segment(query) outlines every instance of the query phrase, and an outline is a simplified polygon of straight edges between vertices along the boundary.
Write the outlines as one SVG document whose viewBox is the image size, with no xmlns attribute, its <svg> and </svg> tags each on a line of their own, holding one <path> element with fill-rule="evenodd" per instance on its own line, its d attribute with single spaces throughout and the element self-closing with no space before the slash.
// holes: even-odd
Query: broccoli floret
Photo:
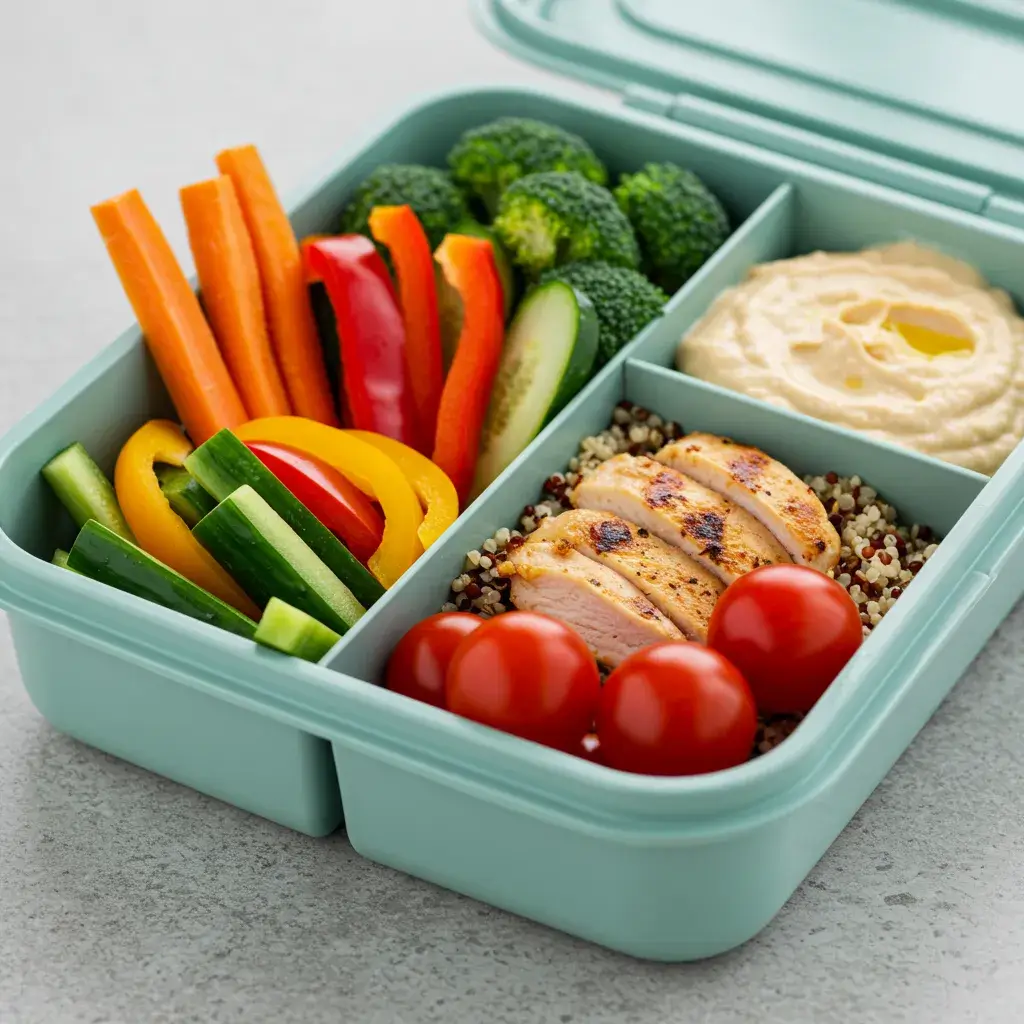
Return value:
<svg viewBox="0 0 1024 1024">
<path fill-rule="evenodd" d="M 535 275 L 551 267 L 577 261 L 600 260 L 611 264 L 635 268 L 639 266 L 639 248 L 628 219 L 618 207 L 611 193 L 575 172 L 544 172 L 519 178 L 502 195 L 493 228 L 513 259 L 530 275 Z"/>
<path fill-rule="evenodd" d="M 617 202 L 632 224 L 640 245 L 645 273 L 669 293 L 682 286 L 723 243 L 729 235 L 730 228 L 727 214 L 720 202 L 694 173 L 670 163 L 650 163 L 634 174 L 624 174 L 614 192 Z"/>
<path fill-rule="evenodd" d="M 433 248 L 437 247 L 446 235 L 469 217 L 465 197 L 446 171 L 426 166 L 390 164 L 380 166 L 370 174 L 356 190 L 341 217 L 341 232 L 370 235 L 368 220 L 370 213 L 375 206 L 392 205 L 409 205 L 418 216 Z"/>
<path fill-rule="evenodd" d="M 576 171 L 599 186 L 607 183 L 607 170 L 584 139 L 556 126 L 528 118 L 505 117 L 465 132 L 448 155 L 448 163 L 455 181 L 480 199 L 491 217 L 495 214 L 500 196 L 513 182 L 529 174 L 551 171 Z"/>
<path fill-rule="evenodd" d="M 541 276 L 540 284 L 555 280 L 564 282 L 584 293 L 594 305 L 599 324 L 598 352 L 595 367 L 603 365 L 648 324 L 660 314 L 669 297 L 638 271 L 601 262 L 572 263 L 550 270 Z"/>
</svg>

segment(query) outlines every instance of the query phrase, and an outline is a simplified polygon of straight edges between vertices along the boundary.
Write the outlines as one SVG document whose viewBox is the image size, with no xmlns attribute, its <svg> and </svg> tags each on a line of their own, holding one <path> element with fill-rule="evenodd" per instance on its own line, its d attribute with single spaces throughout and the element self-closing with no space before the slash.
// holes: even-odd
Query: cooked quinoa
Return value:
<svg viewBox="0 0 1024 1024">
<path fill-rule="evenodd" d="M 842 541 L 839 563 L 831 574 L 858 605 L 865 638 L 883 618 L 939 545 L 930 528 L 924 524 L 900 525 L 896 509 L 857 476 L 843 478 L 831 471 L 822 476 L 809 476 L 804 479 L 821 501 Z M 502 528 L 467 555 L 462 573 L 452 581 L 449 596 L 441 611 L 469 611 L 487 618 L 509 610 L 510 578 L 500 576 L 498 566 L 543 519 L 573 507 L 570 494 L 580 479 L 617 454 L 651 455 L 685 433 L 679 425 L 625 401 L 614 409 L 611 425 L 598 435 L 585 438 L 566 469 L 546 479 L 537 503 L 524 507 L 515 528 Z M 760 719 L 752 757 L 768 752 L 794 731 L 802 716 L 783 715 Z"/>
</svg>

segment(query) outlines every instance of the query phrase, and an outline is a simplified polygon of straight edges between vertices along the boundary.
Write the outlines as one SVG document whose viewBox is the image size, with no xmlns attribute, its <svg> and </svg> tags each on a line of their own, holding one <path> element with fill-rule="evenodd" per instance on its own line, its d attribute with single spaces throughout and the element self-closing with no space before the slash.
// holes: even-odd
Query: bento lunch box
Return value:
<svg viewBox="0 0 1024 1024">
<path fill-rule="evenodd" d="M 511 50 L 620 91 L 628 102 L 572 103 L 539 91 L 495 89 L 452 92 L 413 107 L 350 153 L 293 204 L 298 234 L 330 230 L 352 188 L 382 161 L 441 163 L 461 131 L 504 114 L 540 117 L 583 135 L 616 174 L 651 160 L 672 160 L 697 171 L 729 208 L 736 230 L 714 257 L 674 296 L 661 316 L 613 360 L 318 665 L 300 662 L 49 565 L 50 552 L 73 539 L 72 525 L 38 473 L 54 452 L 79 439 L 109 472 L 121 443 L 144 421 L 173 411 L 136 327 L 123 335 L 0 442 L 0 604 L 8 610 L 21 674 L 35 706 L 54 727 L 98 748 L 311 836 L 325 835 L 343 823 L 354 849 L 375 860 L 622 952 L 675 962 L 710 956 L 744 942 L 770 921 L 914 737 L 1024 589 L 1024 448 L 1019 447 L 991 479 L 680 375 L 671 365 L 678 340 L 723 289 L 740 281 L 752 264 L 818 249 L 847 250 L 909 237 L 967 261 L 1024 307 L 1024 146 L 1024 116 L 1007 79 L 986 91 L 993 106 L 967 109 L 985 90 L 974 83 L 938 112 L 949 93 L 930 62 L 962 30 L 965 68 L 977 60 L 1021 83 L 1024 65 L 999 64 L 1005 45 L 1024 36 L 1024 18 L 994 0 L 891 1 L 719 0 L 713 5 L 682 5 L 663 0 L 479 0 L 474 9 L 485 31 Z M 615 772 L 458 718 L 375 686 L 390 649 L 409 626 L 439 609 L 468 552 L 535 500 L 546 477 L 565 466 L 583 437 L 602 431 L 623 398 L 697 430 L 726 434 L 761 447 L 799 473 L 859 475 L 899 508 L 903 522 L 928 522 L 944 539 L 937 552 L 793 735 L 767 755 L 727 771 L 697 777 L 653 778 Z M 854 57 L 877 44 L 869 66 L 885 70 L 870 88 L 854 83 Z M 850 45 L 829 64 L 815 48 L 825 30 Z M 889 60 L 911 25 L 917 47 L 902 50 L 903 93 Z"/>
</svg>

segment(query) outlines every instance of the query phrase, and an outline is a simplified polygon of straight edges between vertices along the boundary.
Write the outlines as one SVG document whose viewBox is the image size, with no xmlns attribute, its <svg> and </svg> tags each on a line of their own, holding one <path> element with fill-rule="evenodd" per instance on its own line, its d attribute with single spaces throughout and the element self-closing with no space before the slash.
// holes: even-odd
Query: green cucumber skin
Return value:
<svg viewBox="0 0 1024 1024">
<path fill-rule="evenodd" d="M 364 611 L 350 591 L 252 487 L 243 485 L 226 498 L 194 528 L 193 534 L 255 603 L 263 609 L 274 596 L 304 612 L 343 635 Z M 309 572 L 323 570 L 335 592 L 333 602 L 307 576 Z M 281 550 L 286 544 L 294 547 L 291 553 Z"/>
<path fill-rule="evenodd" d="M 84 576 L 249 639 L 255 635 L 256 623 L 132 544 L 94 520 L 83 527 L 69 554 L 68 568 Z"/>
<path fill-rule="evenodd" d="M 97 521 L 128 541 L 134 541 L 134 537 L 120 509 L 113 486 L 80 442 L 76 442 L 55 455 L 41 470 L 43 476 L 71 516 L 76 526 L 81 529 L 89 520 Z"/>
<path fill-rule="evenodd" d="M 224 429 L 189 455 L 185 461 L 186 470 L 217 500 L 222 501 L 244 484 L 251 486 L 347 587 L 364 608 L 370 608 L 384 593 L 384 587 L 319 520 L 290 492 L 230 430 Z"/>
<path fill-rule="evenodd" d="M 156 473 L 162 492 L 173 510 L 191 529 L 206 515 L 215 508 L 217 503 L 183 467 L 163 465 L 156 468 Z"/>
<path fill-rule="evenodd" d="M 592 375 L 598 348 L 599 326 L 595 308 L 589 298 L 580 291 L 573 288 L 579 314 L 576 331 L 577 337 L 561 379 L 561 384 L 551 403 L 541 426 L 546 426 L 584 386 Z"/>
<path fill-rule="evenodd" d="M 489 485 L 580 390 L 591 377 L 598 347 L 599 327 L 595 309 L 588 297 L 565 282 L 556 281 L 534 288 L 520 305 L 506 335 L 505 346 L 492 394 L 492 406 L 484 426 L 484 432 L 473 494 L 478 494 Z M 516 344 L 517 326 L 522 318 L 534 316 L 537 303 L 548 301 L 556 293 L 565 302 L 571 301 L 575 310 L 572 344 L 561 368 L 558 384 L 543 410 L 538 402 L 537 415 L 527 428 L 522 428 L 521 438 L 506 432 L 512 429 L 507 423 L 497 434 L 491 432 L 494 402 L 501 399 L 502 391 L 508 391 L 507 378 L 509 364 L 514 365 L 523 350 Z M 531 401 L 530 387 L 514 393 L 522 401 Z M 555 346 L 543 344 L 542 351 L 547 356 Z"/>
<path fill-rule="evenodd" d="M 329 652 L 341 637 L 334 631 L 309 615 L 277 598 L 270 598 L 254 637 L 257 643 L 288 655 L 312 662 L 317 662 Z"/>
</svg>

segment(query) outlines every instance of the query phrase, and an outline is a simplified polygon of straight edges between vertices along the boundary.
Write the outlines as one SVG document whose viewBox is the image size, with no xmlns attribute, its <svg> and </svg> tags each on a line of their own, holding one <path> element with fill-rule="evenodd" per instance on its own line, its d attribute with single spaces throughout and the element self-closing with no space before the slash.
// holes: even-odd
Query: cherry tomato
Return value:
<svg viewBox="0 0 1024 1024">
<path fill-rule="evenodd" d="M 541 614 L 522 611 L 503 613 L 485 623 L 458 647 L 448 672 L 446 687 L 448 709 L 471 719 L 518 736 L 576 753 L 583 735 L 591 730 L 601 685 L 595 660 L 581 636 L 560 621 Z"/>
<path fill-rule="evenodd" d="M 857 607 L 841 585 L 817 570 L 799 565 L 775 565 L 756 569 L 730 585 L 717 603 L 709 624 L 708 645 L 732 661 L 746 678 L 762 713 L 793 713 L 808 712 L 862 643 L 862 628 Z"/>
<path fill-rule="evenodd" d="M 651 645 L 626 658 L 605 681 L 598 707 L 597 730 L 603 763 L 619 770 L 651 775 L 694 775 L 727 768 L 743 763 L 750 757 L 757 727 L 757 714 L 753 695 L 739 671 L 722 656 L 698 644 L 674 641 Z"/>
<path fill-rule="evenodd" d="M 445 679 L 452 657 L 462 640 L 483 624 L 483 618 L 466 612 L 437 613 L 412 627 L 397 644 L 390 658 L 386 669 L 385 682 L 388 689 L 439 707 L 445 707 Z"/>
</svg>

